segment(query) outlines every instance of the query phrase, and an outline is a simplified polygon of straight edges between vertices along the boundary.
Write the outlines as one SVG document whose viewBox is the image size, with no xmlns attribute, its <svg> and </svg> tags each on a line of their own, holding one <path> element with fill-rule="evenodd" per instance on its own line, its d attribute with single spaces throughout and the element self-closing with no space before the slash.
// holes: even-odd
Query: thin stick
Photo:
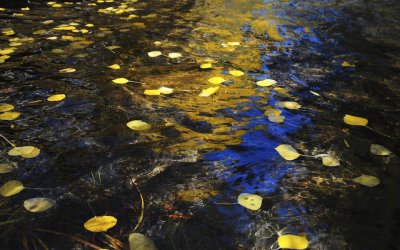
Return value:
<svg viewBox="0 0 400 250">
<path fill-rule="evenodd" d="M 134 232 L 137 229 L 143 220 L 144 214 L 144 206 L 145 208 L 144 200 L 142 194 L 140 190 L 137 186 L 135 186 L 137 190 L 139 193 L 141 201 L 141 211 L 140 215 L 138 219 L 138 222 L 133 230 Z"/>
<path fill-rule="evenodd" d="M 390 136 L 376 130 L 375 130 L 372 128 L 368 126 L 364 126 L 367 128 L 373 131 L 374 132 L 375 132 L 383 136 L 390 138 L 395 138 L 391 136 Z"/>
<path fill-rule="evenodd" d="M 5 136 L 0 133 L 0 136 L 13 147 L 16 147 L 16 145 L 9 141 Z"/>
</svg>

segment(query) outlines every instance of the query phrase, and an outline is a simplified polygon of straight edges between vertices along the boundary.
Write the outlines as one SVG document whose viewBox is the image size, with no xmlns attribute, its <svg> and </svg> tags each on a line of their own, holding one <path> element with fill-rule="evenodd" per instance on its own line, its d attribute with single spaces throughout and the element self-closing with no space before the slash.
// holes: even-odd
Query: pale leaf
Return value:
<svg viewBox="0 0 400 250">
<path fill-rule="evenodd" d="M 275 149 L 284 159 L 288 160 L 292 160 L 296 159 L 301 155 L 290 145 L 286 144 L 282 144 L 275 148 Z"/>
<path fill-rule="evenodd" d="M 55 200 L 49 198 L 37 197 L 38 198 L 33 198 L 26 200 L 25 200 L 23 205 L 25 209 L 29 211 L 34 213 L 38 212 L 42 212 L 47 210 L 51 208 L 56 204 Z"/>
<path fill-rule="evenodd" d="M 262 203 L 262 197 L 254 194 L 244 193 L 243 193 L 239 195 L 237 199 L 238 199 L 238 204 L 239 204 L 251 210 L 257 210 L 261 207 Z"/>
<path fill-rule="evenodd" d="M 92 232 L 104 232 L 111 228 L 115 226 L 117 222 L 117 220 L 115 217 L 111 216 L 95 216 L 84 223 L 84 228 Z"/>
<path fill-rule="evenodd" d="M 283 235 L 279 236 L 277 241 L 278 243 L 279 248 L 284 249 L 306 249 L 308 246 L 308 241 L 306 237 L 305 236 L 286 234 L 288 235 Z"/>
</svg>

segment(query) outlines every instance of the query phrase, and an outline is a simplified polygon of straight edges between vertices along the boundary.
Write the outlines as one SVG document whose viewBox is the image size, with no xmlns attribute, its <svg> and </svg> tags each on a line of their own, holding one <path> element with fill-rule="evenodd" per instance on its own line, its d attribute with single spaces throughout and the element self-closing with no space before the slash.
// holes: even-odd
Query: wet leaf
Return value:
<svg viewBox="0 0 400 250">
<path fill-rule="evenodd" d="M 202 90 L 202 92 L 198 95 L 201 97 L 207 97 L 212 95 L 218 91 L 219 89 L 219 87 L 212 87 Z"/>
<path fill-rule="evenodd" d="M 161 92 L 159 93 L 166 94 L 172 94 L 174 90 L 172 88 L 164 87 L 160 87 L 158 90 Z"/>
<path fill-rule="evenodd" d="M 21 154 L 20 156 L 24 158 L 33 158 L 39 155 L 41 151 L 40 150 L 40 149 L 35 147 L 33 151 L 31 153 L 27 154 Z"/>
<path fill-rule="evenodd" d="M 290 145 L 286 144 L 282 144 L 275 148 L 275 149 L 284 159 L 288 160 L 292 160 L 296 159 L 301 155 Z"/>
<path fill-rule="evenodd" d="M 227 42 L 227 45 L 230 46 L 239 46 L 240 44 L 240 42 Z"/>
<path fill-rule="evenodd" d="M 336 166 L 340 166 L 340 161 L 337 157 L 328 155 L 329 156 L 323 156 L 322 158 L 322 162 L 324 166 L 334 167 Z"/>
<path fill-rule="evenodd" d="M 280 115 L 270 115 L 267 117 L 270 122 L 279 123 L 281 123 L 285 121 L 285 117 Z"/>
<path fill-rule="evenodd" d="M 19 181 L 15 180 L 12 180 L 7 182 L 0 187 L 0 195 L 6 197 L 14 195 L 22 191 L 24 188 L 23 184 Z"/>
<path fill-rule="evenodd" d="M 42 212 L 47 210 L 53 207 L 56 203 L 56 201 L 52 199 L 48 198 L 40 197 L 36 197 L 38 198 L 33 198 L 26 200 L 25 200 L 23 205 L 25 209 L 29 211 L 34 213 L 38 212 Z"/>
<path fill-rule="evenodd" d="M 306 249 L 308 246 L 308 241 L 306 237 L 307 236 L 296 235 L 286 234 L 288 235 L 283 235 L 279 236 L 277 241 L 278 243 L 279 248 L 286 249 Z"/>
<path fill-rule="evenodd" d="M 346 114 L 343 119 L 346 124 L 357 126 L 366 126 L 368 124 L 368 120 L 364 118 L 355 116 L 349 115 Z"/>
<path fill-rule="evenodd" d="M 84 223 L 84 228 L 92 232 L 104 232 L 113 227 L 117 224 L 117 220 L 115 217 L 111 216 L 95 216 Z"/>
<path fill-rule="evenodd" d="M 147 130 L 151 128 L 151 125 L 147 123 L 140 120 L 132 120 L 126 124 L 130 129 L 138 131 L 143 131 Z"/>
<path fill-rule="evenodd" d="M 122 47 L 115 45 L 111 45 L 113 46 L 107 46 L 106 48 L 111 51 L 116 50 L 114 49 L 119 49 Z"/>
<path fill-rule="evenodd" d="M 266 109 L 267 110 L 263 113 L 267 116 L 273 115 L 275 116 L 279 116 L 282 112 L 282 110 L 276 109 L 269 106 L 267 106 Z"/>
<path fill-rule="evenodd" d="M 162 52 L 160 51 L 150 51 L 152 52 L 148 52 L 148 56 L 151 57 L 157 57 L 162 55 Z"/>
<path fill-rule="evenodd" d="M 355 67 L 355 65 L 350 63 L 346 61 L 343 61 L 341 64 L 342 67 Z"/>
<path fill-rule="evenodd" d="M 251 210 L 257 210 L 261 207 L 262 203 L 262 197 L 258 195 L 246 193 L 243 193 L 238 196 L 238 204 L 239 204 Z"/>
<path fill-rule="evenodd" d="M 60 73 L 71 73 L 76 72 L 76 69 L 72 68 L 67 68 L 59 70 Z"/>
<path fill-rule="evenodd" d="M 376 177 L 362 174 L 362 175 L 356 178 L 352 179 L 352 181 L 360 184 L 365 186 L 372 187 L 376 186 L 380 184 L 380 180 Z"/>
<path fill-rule="evenodd" d="M 9 149 L 8 155 L 13 156 L 18 156 L 24 154 L 29 154 L 33 152 L 35 148 L 34 146 L 24 146 L 20 147 L 15 147 L 10 150 Z"/>
<path fill-rule="evenodd" d="M 145 90 L 144 93 L 145 95 L 149 95 L 153 96 L 156 95 L 160 95 L 161 93 L 159 89 L 147 89 L 149 90 Z"/>
<path fill-rule="evenodd" d="M 265 87 L 271 86 L 277 83 L 275 80 L 271 79 L 265 79 L 263 80 L 257 81 L 256 83 L 258 86 Z"/>
<path fill-rule="evenodd" d="M 130 250 L 157 250 L 157 248 L 152 240 L 146 236 L 142 234 L 138 233 L 133 233 L 129 235 L 129 244 Z"/>
<path fill-rule="evenodd" d="M 390 151 L 385 147 L 381 145 L 377 144 L 373 144 L 370 146 L 370 150 L 372 154 L 382 156 L 386 156 L 391 154 L 391 151 Z"/>
<path fill-rule="evenodd" d="M 7 48 L 5 49 L 1 49 L 0 51 L 0 55 L 7 55 L 15 52 L 15 49 L 13 48 Z"/>
<path fill-rule="evenodd" d="M 129 82 L 129 80 L 125 78 L 117 78 L 111 81 L 115 82 L 113 83 L 120 84 L 125 84 Z"/>
<path fill-rule="evenodd" d="M 170 53 L 169 52 L 168 57 L 172 59 L 182 57 L 182 54 L 181 53 L 177 53 L 173 52 L 174 53 Z"/>
<path fill-rule="evenodd" d="M 0 174 L 3 174 L 12 172 L 16 170 L 16 164 L 2 163 L 0 165 Z"/>
<path fill-rule="evenodd" d="M 244 74 L 245 73 L 239 70 L 230 70 L 229 73 L 230 74 L 234 76 L 243 76 Z"/>
<path fill-rule="evenodd" d="M 116 70 L 120 69 L 120 65 L 116 64 L 113 64 L 106 67 Z"/>
<path fill-rule="evenodd" d="M 56 95 L 49 96 L 47 99 L 48 101 L 53 102 L 60 101 L 66 98 L 66 95 L 64 94 L 54 94 Z"/>
<path fill-rule="evenodd" d="M 14 106 L 10 104 L 4 103 L 2 104 L 0 104 L 0 112 L 5 112 L 10 111 L 14 109 Z"/>
<path fill-rule="evenodd" d="M 213 84 L 220 84 L 225 81 L 225 79 L 221 77 L 213 77 L 207 80 L 209 81 L 209 82 Z"/>
<path fill-rule="evenodd" d="M 284 102 L 277 102 L 274 104 L 278 107 L 280 107 L 290 109 L 297 109 L 301 108 L 301 105 L 296 102 L 290 101 L 286 101 Z"/>
<path fill-rule="evenodd" d="M 205 189 L 192 189 L 194 190 L 189 190 L 181 191 L 177 193 L 177 199 L 184 201 L 191 202 L 196 202 L 201 200 L 206 199 L 219 193 L 215 190 Z"/>
<path fill-rule="evenodd" d="M 200 68 L 203 69 L 207 69 L 212 68 L 212 64 L 210 63 L 204 63 L 200 65 Z"/>
<path fill-rule="evenodd" d="M 0 116 L 0 120 L 8 120 L 8 121 L 17 119 L 20 115 L 22 113 L 18 112 L 4 112 L 6 113 L 1 113 Z"/>
</svg>

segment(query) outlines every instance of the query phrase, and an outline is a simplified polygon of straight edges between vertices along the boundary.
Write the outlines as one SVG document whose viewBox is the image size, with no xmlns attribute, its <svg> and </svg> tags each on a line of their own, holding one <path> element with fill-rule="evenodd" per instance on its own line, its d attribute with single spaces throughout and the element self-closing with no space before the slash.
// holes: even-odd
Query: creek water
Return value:
<svg viewBox="0 0 400 250">
<path fill-rule="evenodd" d="M 1 141 L 1 163 L 16 166 L 15 172 L 0 174 L 0 184 L 17 179 L 27 188 L 10 197 L 0 197 L 0 249 L 90 249 L 94 247 L 109 249 L 125 249 L 128 245 L 128 235 L 134 231 L 150 237 L 160 249 L 278 249 L 277 238 L 284 234 L 303 235 L 308 239 L 308 249 L 400 249 L 400 198 L 400 143 L 400 90 L 399 86 L 400 58 L 400 5 L 397 1 L 339 0 L 234 0 L 172 1 L 101 0 L 61 2 L 5 2 L 0 5 L 1 38 L 0 45 L 0 103 L 12 104 L 21 115 L 13 121 L 0 121 L 1 134 L 19 146 L 32 145 L 42 150 L 37 157 L 27 159 L 6 154 L 12 147 L 5 141 Z M 109 215 L 117 218 L 119 222 L 105 233 L 91 233 L 83 227 L 84 222 L 96 215 Z M 35 197 L 47 197 L 56 201 L 55 207 L 40 213 L 27 212 L 23 206 L 24 201 Z M 257 194 L 263 198 L 261 209 L 254 211 L 237 204 L 237 196 L 242 193 Z M 281 144 L 290 144 L 302 155 L 288 162 L 274 149 Z M 380 184 L 372 188 L 352 181 L 362 174 L 378 177 Z M 348 125 L 342 121 L 346 114 L 367 118 L 369 127 Z M 125 125 L 132 120 L 142 120 L 152 127 L 145 131 L 133 131 Z M 319 154 L 329 154 L 340 160 L 340 166 L 328 167 L 322 164 Z M 381 144 L 392 152 L 387 156 L 378 156 L 370 153 L 371 144 Z M 144 91 L 161 87 L 173 88 L 173 94 L 146 95 Z M 271 112 L 280 112 L 285 121 L 277 123 L 266 116 Z M 219 86 L 218 92 L 206 97 L 199 96 L 203 89 Z M 65 94 L 66 98 L 58 103 L 45 100 L 52 94 Z M 284 101 L 294 101 L 302 106 L 297 109 L 288 109 L 281 106 Z M 255 84 L 262 79 L 274 79 L 277 84 L 262 87 Z M 207 80 L 216 76 L 225 78 L 218 86 Z M 115 78 L 128 78 L 127 84 L 113 84 Z M 149 57 L 150 51 L 161 51 L 161 56 Z M 199 68 L 203 63 L 212 63 L 212 68 Z M 239 70 L 244 75 L 232 75 L 231 70 Z M 143 219 L 141 204 L 140 192 L 144 200 Z M 122 242 L 123 246 L 111 241 L 110 237 Z M 67 68 L 76 70 L 69 73 L 60 71 Z M 108 68 L 117 63 L 121 69 Z M 168 53 L 181 53 L 176 58 Z"/>
</svg>

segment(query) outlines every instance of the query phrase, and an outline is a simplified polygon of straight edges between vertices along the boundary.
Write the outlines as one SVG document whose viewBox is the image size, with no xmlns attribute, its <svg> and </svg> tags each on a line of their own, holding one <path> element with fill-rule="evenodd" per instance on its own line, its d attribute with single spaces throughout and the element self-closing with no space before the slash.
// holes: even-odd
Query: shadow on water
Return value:
<svg viewBox="0 0 400 250">
<path fill-rule="evenodd" d="M 1 183 L 19 179 L 28 189 L 0 201 L 1 235 L 4 248 L 39 249 L 44 246 L 57 249 L 86 249 L 89 243 L 121 250 L 109 242 L 108 234 L 127 245 L 127 237 L 134 229 L 140 214 L 140 195 L 135 187 L 139 187 L 145 198 L 145 217 L 137 231 L 150 237 L 162 249 L 278 249 L 277 238 L 283 234 L 306 235 L 311 249 L 399 249 L 400 198 L 399 139 L 400 96 L 399 87 L 400 45 L 398 41 L 398 3 L 394 1 L 274 1 L 270 0 L 192 1 L 98 1 L 50 3 L 29 3 L 29 10 L 18 9 L 27 6 L 6 6 L 0 12 L 1 31 L 0 52 L 0 101 L 14 105 L 21 115 L 17 120 L 0 122 L 1 133 L 18 145 L 34 145 L 42 149 L 39 157 L 24 159 L 8 156 L 9 145 L 2 141 L 2 163 L 19 165 L 14 172 L 0 175 Z M 84 230 L 83 223 L 94 215 L 117 216 L 118 224 L 104 233 L 92 234 Z M 20 205 L 31 197 L 48 197 L 57 201 L 56 207 L 42 213 L 29 213 Z M 261 208 L 254 212 L 236 203 L 240 193 L 258 194 L 264 199 Z M 282 144 L 292 145 L 302 156 L 292 161 L 284 160 L 274 148 Z M 368 127 L 350 126 L 342 122 L 345 113 L 368 118 Z M 366 187 L 351 181 L 362 174 L 379 177 L 381 183 L 375 187 Z M 143 120 L 151 125 L 151 130 L 139 132 L 129 130 L 125 124 L 131 120 Z M 322 164 L 318 154 L 328 154 L 340 159 L 340 166 L 328 167 Z M 370 153 L 370 144 L 381 144 L 393 152 L 388 156 L 377 156 Z M 175 89 L 171 95 L 147 96 L 143 90 L 156 89 L 161 86 Z M 65 93 L 68 98 L 56 103 L 47 102 L 45 98 L 56 93 Z M 219 86 L 217 93 L 207 97 L 198 96 L 204 88 Z M 257 86 L 257 81 L 270 78 L 277 82 L 270 86 Z M 124 85 L 113 84 L 111 80 L 120 77 L 132 80 Z M 219 85 L 209 83 L 208 78 L 221 76 L 225 80 Z M 293 109 L 282 106 L 287 100 L 302 105 Z M 148 57 L 149 51 L 161 51 L 164 56 Z M 199 64 L 212 63 L 212 69 L 200 69 Z M 64 68 L 73 68 L 77 72 L 59 73 Z M 179 53 L 183 57 L 169 58 L 167 53 Z M 122 67 L 112 71 L 108 66 L 116 63 Z M 245 75 L 232 75 L 231 70 L 241 70 Z M 277 123 L 276 116 L 284 120 Z M 1 51 L 10 48 L 12 53 Z"/>
</svg>

